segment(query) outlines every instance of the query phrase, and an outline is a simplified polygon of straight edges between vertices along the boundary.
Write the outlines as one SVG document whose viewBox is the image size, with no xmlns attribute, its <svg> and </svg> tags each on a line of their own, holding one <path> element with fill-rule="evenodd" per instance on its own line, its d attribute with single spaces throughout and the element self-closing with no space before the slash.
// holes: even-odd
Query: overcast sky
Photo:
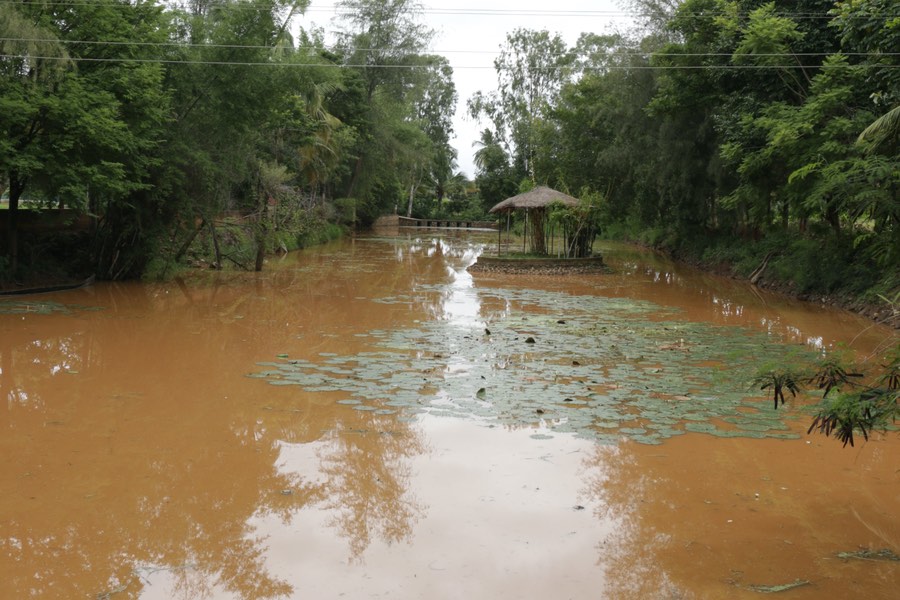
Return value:
<svg viewBox="0 0 900 600">
<path fill-rule="evenodd" d="M 489 92 L 496 88 L 496 74 L 493 68 L 493 61 L 505 41 L 507 33 L 519 28 L 539 30 L 546 29 L 552 33 L 560 33 L 569 46 L 573 46 L 581 32 L 603 33 L 615 28 L 624 29 L 627 25 L 625 10 L 614 0 L 465 0 L 458 4 L 453 0 L 425 0 L 424 22 L 437 32 L 431 48 L 432 53 L 446 56 L 454 70 L 454 79 L 459 98 L 454 122 L 455 138 L 452 142 L 458 153 L 458 168 L 470 178 L 474 178 L 475 172 L 472 160 L 473 144 L 486 124 L 479 125 L 466 116 L 466 100 L 479 90 Z M 323 28 L 327 34 L 333 32 L 334 1 L 330 0 L 319 2 L 313 0 L 309 10 L 300 23 L 306 28 L 312 23 Z"/>
</svg>

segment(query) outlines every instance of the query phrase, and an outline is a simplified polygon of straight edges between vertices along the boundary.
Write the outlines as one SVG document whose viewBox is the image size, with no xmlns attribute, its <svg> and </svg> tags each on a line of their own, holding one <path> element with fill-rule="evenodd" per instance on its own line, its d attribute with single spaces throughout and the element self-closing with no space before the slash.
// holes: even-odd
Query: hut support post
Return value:
<svg viewBox="0 0 900 600">
<path fill-rule="evenodd" d="M 509 246 L 510 242 L 511 230 L 511 211 L 508 211 L 507 214 L 507 224 L 506 222 L 507 228 L 506 230 L 507 234 L 507 245 Z"/>
<path fill-rule="evenodd" d="M 526 207 L 525 214 L 523 232 L 523 253 L 527 252 L 526 251 L 526 245 L 528 234 L 528 210 Z"/>
</svg>

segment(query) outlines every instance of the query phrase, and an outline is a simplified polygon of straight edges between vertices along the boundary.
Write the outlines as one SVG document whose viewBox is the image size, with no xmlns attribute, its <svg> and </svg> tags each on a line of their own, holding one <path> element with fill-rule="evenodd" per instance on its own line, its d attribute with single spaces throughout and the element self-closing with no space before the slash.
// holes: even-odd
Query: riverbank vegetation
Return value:
<svg viewBox="0 0 900 600">
<path fill-rule="evenodd" d="M 753 384 L 772 396 L 775 410 L 786 402 L 786 391 L 794 398 L 808 388 L 821 391 L 821 397 L 813 407 L 813 417 L 807 433 L 815 432 L 838 439 L 845 446 L 854 446 L 854 435 L 862 436 L 866 442 L 873 432 L 894 429 L 900 413 L 900 346 L 887 344 L 877 350 L 884 353 L 884 363 L 879 365 L 876 374 L 862 372 L 864 368 L 850 360 L 840 352 L 834 352 L 814 362 L 804 360 L 760 367 Z"/>
<path fill-rule="evenodd" d="M 891 298 L 900 286 L 900 55 L 900 26 L 894 4 L 888 0 L 776 2 L 717 0 L 633 0 L 631 7 L 640 18 L 638 30 L 608 35 L 584 33 L 573 48 L 548 31 L 517 30 L 509 35 L 496 64 L 498 89 L 469 98 L 468 111 L 485 125 L 477 154 L 478 184 L 487 205 L 515 192 L 517 182 L 525 177 L 575 195 L 590 189 L 605 196 L 603 235 L 646 243 L 680 258 L 809 296 L 837 295 L 878 302 L 879 296 Z"/>
<path fill-rule="evenodd" d="M 90 2 L 40 1 L 0 3 L 0 191 L 5 197 L 0 247 L 0 281 L 33 280 L 36 271 L 50 271 L 70 260 L 71 271 L 86 269 L 105 280 L 163 273 L 192 261 L 260 269 L 267 252 L 296 248 L 334 235 L 342 228 L 366 225 L 380 214 L 397 210 L 426 185 L 440 197 L 453 174 L 455 154 L 449 143 L 456 93 L 447 59 L 426 52 L 432 33 L 418 22 L 419 4 L 406 0 L 340 0 L 337 41 L 326 46 L 323 30 L 298 28 L 296 19 L 309 7 L 309 0 L 94 0 Z M 23 209 L 69 209 L 94 221 L 76 237 L 77 254 L 49 252 L 57 234 L 20 229 Z"/>
<path fill-rule="evenodd" d="M 633 0 L 632 7 L 641 17 L 637 31 L 609 35 L 583 34 L 573 48 L 548 31 L 514 31 L 496 61 L 497 89 L 468 99 L 469 114 L 485 123 L 478 155 L 478 185 L 488 204 L 514 193 L 516 182 L 527 178 L 573 194 L 593 191 L 603 195 L 602 228 L 606 237 L 632 240 L 658 248 L 679 259 L 783 289 L 801 297 L 822 298 L 859 308 L 880 322 L 900 326 L 900 53 L 900 16 L 891 0 L 805 0 L 801 2 L 746 0 Z M 866 370 L 875 380 L 860 384 L 853 369 L 827 356 L 823 364 L 784 365 L 758 373 L 757 386 L 773 395 L 776 406 L 808 385 L 823 391 L 810 428 L 848 443 L 893 424 L 898 415 L 896 338 L 890 340 Z"/>
</svg>

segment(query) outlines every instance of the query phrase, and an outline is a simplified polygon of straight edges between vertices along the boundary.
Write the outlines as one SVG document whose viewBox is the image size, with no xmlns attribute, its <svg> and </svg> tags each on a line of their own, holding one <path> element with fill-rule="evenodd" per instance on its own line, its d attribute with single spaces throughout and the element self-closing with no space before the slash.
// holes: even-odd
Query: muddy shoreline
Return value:
<svg viewBox="0 0 900 600">
<path fill-rule="evenodd" d="M 762 279 L 756 283 L 757 287 L 778 293 L 793 298 L 826 306 L 836 307 L 865 317 L 877 323 L 900 329 L 900 306 L 892 306 L 886 302 L 876 303 L 847 296 L 796 292 L 792 282 L 779 282 Z"/>
</svg>

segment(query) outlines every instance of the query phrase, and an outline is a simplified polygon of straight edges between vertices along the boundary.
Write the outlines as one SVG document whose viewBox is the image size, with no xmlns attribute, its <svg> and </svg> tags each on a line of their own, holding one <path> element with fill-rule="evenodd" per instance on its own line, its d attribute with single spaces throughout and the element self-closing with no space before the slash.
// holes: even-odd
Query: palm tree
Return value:
<svg viewBox="0 0 900 600">
<path fill-rule="evenodd" d="M 859 136 L 857 140 L 857 144 L 868 144 L 867 152 L 872 153 L 882 151 L 886 153 L 890 153 L 900 139 L 900 106 L 897 106 L 871 123 Z"/>
<path fill-rule="evenodd" d="M 473 146 L 481 146 L 474 154 L 474 163 L 478 170 L 482 172 L 496 168 L 496 159 L 502 155 L 504 163 L 506 162 L 506 154 L 493 132 L 489 129 L 483 129 L 480 140 L 473 142 Z"/>
</svg>

